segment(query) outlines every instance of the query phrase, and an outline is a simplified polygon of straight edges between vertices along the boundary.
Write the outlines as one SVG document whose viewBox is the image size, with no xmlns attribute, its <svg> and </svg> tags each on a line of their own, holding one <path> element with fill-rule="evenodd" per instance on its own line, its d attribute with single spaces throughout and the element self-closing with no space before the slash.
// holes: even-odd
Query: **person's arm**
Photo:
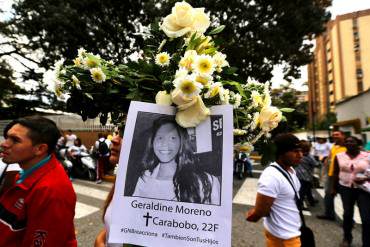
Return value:
<svg viewBox="0 0 370 247">
<path fill-rule="evenodd" d="M 77 246 L 74 229 L 74 218 L 76 199 L 75 194 L 62 192 L 66 192 L 61 190 L 56 191 L 49 187 L 43 187 L 34 192 L 33 190 L 31 199 L 27 204 L 27 222 L 26 229 L 21 247 L 37 246 L 52 247 L 73 247 Z"/>
<path fill-rule="evenodd" d="M 106 229 L 104 229 L 100 231 L 97 236 L 95 240 L 94 247 L 105 247 L 106 245 L 105 246 L 106 240 Z"/>
<path fill-rule="evenodd" d="M 246 213 L 246 219 L 247 221 L 256 222 L 263 217 L 268 216 L 271 210 L 271 208 L 275 199 L 276 198 L 271 197 L 258 193 L 257 194 L 255 206 Z"/>
<path fill-rule="evenodd" d="M 339 174 L 340 168 L 339 170 L 339 165 L 337 157 L 334 158 L 334 162 L 333 167 L 334 165 L 333 171 L 333 175 L 332 177 L 333 181 L 332 185 L 331 192 L 332 195 L 336 195 L 337 193 L 337 188 L 339 180 Z"/>
</svg>

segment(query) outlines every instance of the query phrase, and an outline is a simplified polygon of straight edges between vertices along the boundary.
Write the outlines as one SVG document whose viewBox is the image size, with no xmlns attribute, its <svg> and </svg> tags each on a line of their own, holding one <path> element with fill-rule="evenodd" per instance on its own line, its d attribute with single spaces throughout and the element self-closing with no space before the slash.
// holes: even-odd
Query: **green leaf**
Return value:
<svg viewBox="0 0 370 247">
<path fill-rule="evenodd" d="M 288 113 L 290 113 L 296 110 L 292 108 L 281 108 L 280 111 Z"/>
<path fill-rule="evenodd" d="M 211 35 L 214 35 L 220 33 L 224 30 L 225 26 L 226 25 L 222 25 L 220 26 L 215 28 L 207 34 Z"/>
<path fill-rule="evenodd" d="M 245 98 L 246 98 L 246 96 L 243 89 L 240 84 L 239 82 L 233 81 L 222 81 L 222 84 L 231 85 L 235 87 L 238 91 L 241 96 Z"/>
</svg>

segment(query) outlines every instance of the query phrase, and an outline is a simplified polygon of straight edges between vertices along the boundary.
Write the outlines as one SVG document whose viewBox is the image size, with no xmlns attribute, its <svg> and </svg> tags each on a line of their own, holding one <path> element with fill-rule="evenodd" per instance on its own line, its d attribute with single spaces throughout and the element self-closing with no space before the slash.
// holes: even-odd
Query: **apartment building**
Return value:
<svg viewBox="0 0 370 247">
<path fill-rule="evenodd" d="M 316 38 L 316 45 L 314 53 L 314 59 L 312 63 L 308 65 L 309 103 L 309 122 L 317 122 L 324 118 L 328 112 L 334 112 L 336 104 L 350 97 L 370 89 L 370 9 L 342 15 L 337 16 L 336 19 L 327 23 L 326 32 L 320 36 Z"/>
</svg>

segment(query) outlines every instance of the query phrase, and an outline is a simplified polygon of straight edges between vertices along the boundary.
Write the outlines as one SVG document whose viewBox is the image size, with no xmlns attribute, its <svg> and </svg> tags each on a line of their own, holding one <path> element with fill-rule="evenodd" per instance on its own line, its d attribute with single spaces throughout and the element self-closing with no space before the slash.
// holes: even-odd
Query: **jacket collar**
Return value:
<svg viewBox="0 0 370 247">
<path fill-rule="evenodd" d="M 56 167 L 58 161 L 57 160 L 54 154 L 52 154 L 50 160 L 40 167 L 34 171 L 28 176 L 24 179 L 24 181 L 19 184 L 15 185 L 18 187 L 22 189 L 26 190 L 32 187 L 37 181 L 48 173 Z M 19 175 L 18 175 L 16 179 L 19 179 Z"/>
</svg>

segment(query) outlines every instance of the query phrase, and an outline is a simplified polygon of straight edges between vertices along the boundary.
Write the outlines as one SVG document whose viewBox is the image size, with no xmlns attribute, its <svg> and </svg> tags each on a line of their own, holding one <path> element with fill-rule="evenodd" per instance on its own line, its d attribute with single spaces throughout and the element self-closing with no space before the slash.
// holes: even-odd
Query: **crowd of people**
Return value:
<svg viewBox="0 0 370 247">
<path fill-rule="evenodd" d="M 316 216 L 319 219 L 335 221 L 334 197 L 339 192 L 344 210 L 342 227 L 343 231 L 343 238 L 340 247 L 350 247 L 353 239 L 352 233 L 355 202 L 359 209 L 362 226 L 362 246 L 370 246 L 370 237 L 369 233 L 370 227 L 370 188 L 369 184 L 370 162 L 370 153 L 361 150 L 363 149 L 361 140 L 353 136 L 346 137 L 342 131 L 334 131 L 332 136 L 334 141 L 333 145 L 326 143 L 325 139 L 320 139 L 316 144 L 312 154 L 311 145 L 308 141 L 301 141 L 292 134 L 282 134 L 277 136 L 274 141 L 276 148 L 276 161 L 264 170 L 258 182 L 258 188 L 255 206 L 247 212 L 246 217 L 248 221 L 257 222 L 260 218 L 264 218 L 266 246 L 270 247 L 279 246 L 301 246 L 301 232 L 304 221 L 302 211 L 304 207 L 304 202 L 306 198 L 310 206 L 314 206 L 319 202 L 312 194 L 314 167 L 322 167 L 325 183 L 324 214 Z"/>
<path fill-rule="evenodd" d="M 255 206 L 247 212 L 246 219 L 254 223 L 264 217 L 266 246 L 301 246 L 300 236 L 303 219 L 300 212 L 304 207 L 306 198 L 309 206 L 315 206 L 319 201 L 312 195 L 314 168 L 321 168 L 325 185 L 325 211 L 323 215 L 318 215 L 318 219 L 335 220 L 333 201 L 335 194 L 340 194 L 344 209 L 343 220 L 343 239 L 341 246 L 350 246 L 352 241 L 353 216 L 355 202 L 359 207 L 362 224 L 362 238 L 363 246 L 369 246 L 370 212 L 370 194 L 368 185 L 370 169 L 369 153 L 361 151 L 361 141 L 353 136 L 346 137 L 342 131 L 334 131 L 333 136 L 334 144 L 330 145 L 324 140 L 319 140 L 312 149 L 310 142 L 300 140 L 292 134 L 281 134 L 275 137 L 274 142 L 276 149 L 276 160 L 264 169 L 259 180 Z M 17 119 L 8 124 L 3 132 L 5 140 L 1 145 L 2 150 L 0 156 L 5 164 L 18 164 L 23 170 L 12 174 L 4 172 L 0 180 L 0 231 L 2 235 L 0 246 L 77 246 L 73 221 L 75 212 L 76 196 L 68 176 L 56 158 L 55 151 L 64 148 L 74 158 L 80 153 L 88 151 L 79 138 L 70 130 L 63 138 L 54 122 L 43 117 L 33 116 Z M 138 180 L 134 194 L 146 193 L 145 188 L 151 180 L 155 169 L 175 167 L 184 169 L 183 157 L 179 157 L 178 149 L 186 149 L 186 135 L 171 122 L 166 122 L 158 125 L 149 141 L 147 154 L 156 157 L 157 163 L 148 164 Z M 97 182 L 101 182 L 104 167 L 118 163 L 122 141 L 122 134 L 119 130 L 111 140 L 100 134 L 92 149 L 98 159 L 97 172 Z M 184 199 L 181 191 L 176 192 L 177 181 L 174 173 L 170 180 L 174 189 L 173 200 L 216 204 L 220 182 L 205 172 L 198 171 L 193 173 L 198 185 L 204 185 L 197 198 Z M 94 247 L 117 246 L 107 243 L 112 217 L 111 203 L 114 192 L 114 184 L 106 200 L 103 212 L 104 227 L 96 238 Z M 172 153 L 167 150 L 161 153 L 162 147 L 169 142 L 175 147 Z M 242 160 L 246 157 L 240 154 L 236 158 Z M 169 174 L 168 168 L 161 174 Z M 200 178 L 208 180 L 204 184 Z M 165 166 L 174 162 L 174 166 Z M 149 176 L 147 170 L 152 170 Z M 208 191 L 204 186 L 210 186 Z M 186 188 L 185 184 L 180 187 Z"/>
</svg>

